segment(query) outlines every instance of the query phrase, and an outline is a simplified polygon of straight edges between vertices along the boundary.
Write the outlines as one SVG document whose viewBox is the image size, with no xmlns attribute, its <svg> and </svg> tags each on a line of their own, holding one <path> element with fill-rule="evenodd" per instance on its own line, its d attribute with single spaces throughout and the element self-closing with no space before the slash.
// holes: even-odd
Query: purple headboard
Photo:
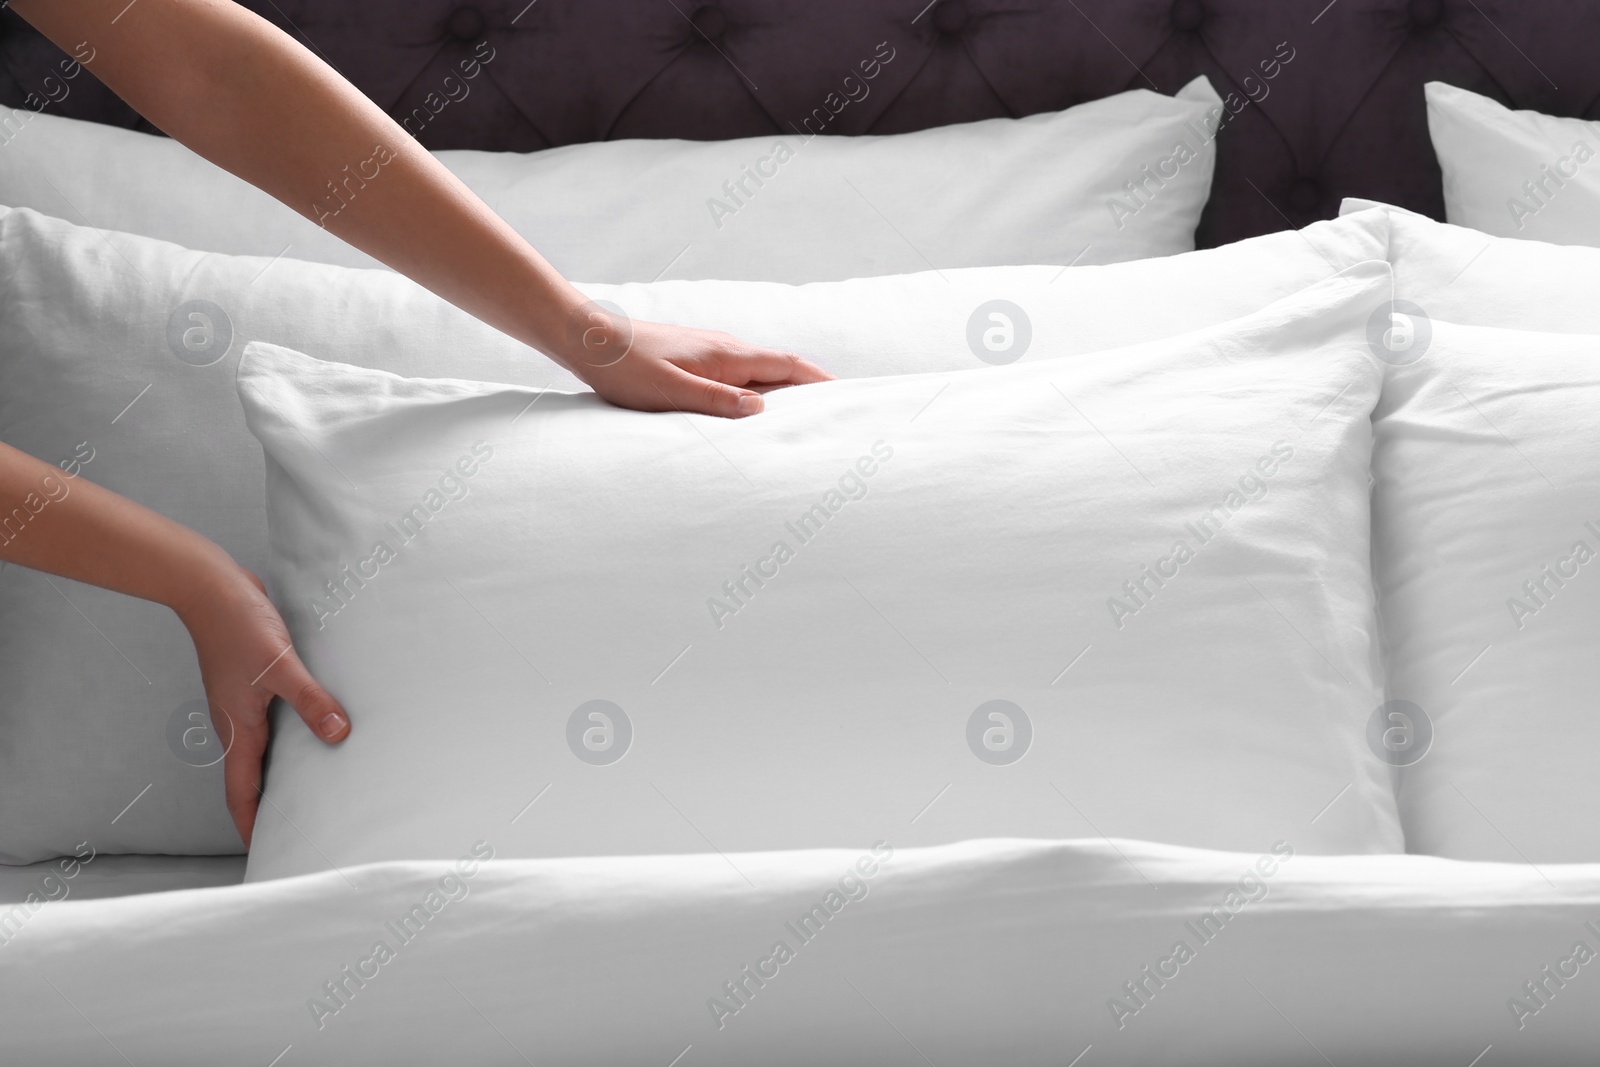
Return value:
<svg viewBox="0 0 1600 1067">
<path fill-rule="evenodd" d="M 1221 137 L 1216 187 L 1198 238 L 1207 246 L 1332 216 L 1347 194 L 1382 199 L 1442 218 L 1440 175 L 1428 138 L 1421 85 L 1441 79 L 1519 107 L 1594 119 L 1600 90 L 1600 0 L 933 0 L 304 0 L 246 0 L 251 7 L 301 39 L 398 119 L 407 115 L 484 39 L 494 53 L 468 94 L 416 130 L 428 147 L 520 150 L 623 137 L 729 138 L 787 131 L 811 112 L 884 40 L 897 51 L 863 101 L 845 107 L 829 132 L 847 134 L 900 132 L 955 122 L 1054 110 L 1138 86 L 1170 93 L 1199 73 L 1242 108 Z M 60 54 L 11 12 L 0 13 L 0 101 L 20 106 L 51 72 Z M 92 79 L 78 79 L 50 113 L 150 129 Z"/>
</svg>

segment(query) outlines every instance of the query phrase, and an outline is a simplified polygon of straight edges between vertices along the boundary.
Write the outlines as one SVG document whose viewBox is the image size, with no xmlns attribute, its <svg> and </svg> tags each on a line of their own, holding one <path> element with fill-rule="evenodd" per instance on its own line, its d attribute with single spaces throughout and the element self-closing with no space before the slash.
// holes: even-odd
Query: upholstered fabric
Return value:
<svg viewBox="0 0 1600 1067">
<path fill-rule="evenodd" d="M 1440 173 L 1428 139 L 1422 84 L 1436 78 L 1513 105 L 1563 116 L 1600 117 L 1600 69 L 1591 52 L 1600 35 L 1599 0 L 947 0 L 686 0 L 247 0 L 247 4 L 307 42 L 397 118 L 410 115 L 485 38 L 495 53 L 467 95 L 412 126 L 428 147 L 520 150 L 623 137 L 726 138 L 786 130 L 845 94 L 844 80 L 886 40 L 896 53 L 862 99 L 844 106 L 826 128 L 838 134 L 887 133 L 994 116 L 1031 114 L 1141 86 L 1172 92 L 1203 73 L 1240 109 L 1222 138 L 1212 207 L 1199 233 L 1201 245 L 1221 243 L 1334 215 L 1344 195 L 1379 199 L 1443 218 Z M 150 128 L 91 78 L 59 79 L 60 53 L 11 12 L 0 13 L 0 103 L 43 103 L 51 113 Z"/>
</svg>

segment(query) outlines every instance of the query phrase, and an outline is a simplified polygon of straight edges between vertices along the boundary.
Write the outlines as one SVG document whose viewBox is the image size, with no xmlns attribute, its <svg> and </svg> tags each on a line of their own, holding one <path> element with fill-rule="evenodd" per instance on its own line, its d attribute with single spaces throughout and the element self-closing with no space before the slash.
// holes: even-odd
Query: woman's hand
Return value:
<svg viewBox="0 0 1600 1067">
<path fill-rule="evenodd" d="M 760 393 L 779 387 L 831 380 L 831 374 L 797 355 L 747 343 L 727 333 L 649 322 L 633 321 L 593 303 L 585 303 L 571 317 L 561 361 L 598 394 L 617 406 L 648 411 L 684 411 L 734 418 L 756 414 L 765 407 Z"/>
<path fill-rule="evenodd" d="M 268 708 L 273 697 L 281 697 L 291 705 L 314 734 L 330 744 L 342 741 L 351 731 L 348 715 L 337 701 L 313 679 L 291 645 L 286 627 L 257 576 L 225 557 L 215 563 L 210 576 L 174 607 L 194 643 L 216 735 L 223 745 L 226 803 L 242 839 L 249 846 L 261 796 L 261 768 L 269 737 Z"/>
<path fill-rule="evenodd" d="M 317 735 L 330 743 L 347 737 L 350 721 L 336 701 L 314 681 L 292 649 L 284 623 L 255 576 L 243 568 L 218 545 L 194 531 L 79 476 L 74 476 L 0 443 L 0 512 L 32 499 L 34 517 L 19 535 L 0 538 L 0 559 L 166 605 L 184 622 L 194 643 L 214 724 L 225 751 L 226 802 L 243 841 L 248 845 L 260 796 L 261 765 L 268 737 L 267 706 L 275 695 L 288 700 Z"/>
<path fill-rule="evenodd" d="M 644 322 L 630 324 L 631 345 L 621 359 L 614 345 L 597 364 L 593 352 L 574 352 L 570 333 L 589 334 L 593 305 L 520 236 L 400 126 L 310 51 L 241 5 L 210 0 L 72 0 L 13 0 L 12 8 L 68 52 L 78 53 L 80 41 L 93 53 L 84 65 L 152 123 L 205 158 L 267 192 L 343 239 L 485 322 L 565 365 L 613 404 L 648 410 L 677 410 L 735 417 L 761 410 L 760 390 L 827 379 L 828 374 L 796 356 L 746 344 L 724 334 Z M 380 179 L 372 180 L 331 219 L 317 214 L 328 184 L 380 148 L 389 154 Z"/>
</svg>

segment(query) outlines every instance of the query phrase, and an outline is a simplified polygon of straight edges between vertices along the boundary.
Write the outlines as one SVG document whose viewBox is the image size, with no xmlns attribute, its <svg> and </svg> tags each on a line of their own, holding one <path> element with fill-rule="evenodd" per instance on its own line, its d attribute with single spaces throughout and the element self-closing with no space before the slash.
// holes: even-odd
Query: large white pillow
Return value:
<svg viewBox="0 0 1600 1067">
<path fill-rule="evenodd" d="M 163 242 L 81 228 L 28 211 L 0 209 L 0 246 L 6 271 L 0 294 L 0 440 L 52 461 L 79 464 L 84 475 L 204 532 L 251 569 L 264 570 L 267 558 L 261 452 L 243 422 L 232 382 L 239 355 L 248 340 L 273 341 L 333 360 L 415 376 L 443 375 L 576 389 L 577 383 L 552 363 L 390 272 L 192 252 Z M 677 282 L 586 288 L 642 317 L 712 327 L 805 352 L 843 377 L 980 367 L 990 362 L 1100 349 L 1180 333 L 1240 316 L 1343 268 L 1384 254 L 1386 215 L 1375 211 L 1214 250 L 1113 266 L 978 268 L 799 286 L 746 282 Z M 0 564 L 0 856 L 9 863 L 66 855 L 88 837 L 100 851 L 215 853 L 242 849 L 222 801 L 221 767 L 206 747 L 200 682 L 187 636 L 168 611 L 144 602 Z"/>
<path fill-rule="evenodd" d="M 1388 214 L 1389 260 L 1395 271 L 1396 297 L 1412 304 L 1412 313 L 1460 324 L 1567 333 L 1600 333 L 1600 300 L 1595 299 L 1595 279 L 1600 276 L 1600 249 L 1491 236 L 1470 228 L 1442 223 L 1401 208 L 1349 197 L 1341 205 L 1341 215 L 1363 217 L 1375 209 Z"/>
<path fill-rule="evenodd" d="M 1595 697 L 1600 683 L 1600 337 L 1459 326 L 1434 319 L 1427 351 L 1392 368 L 1375 423 L 1375 563 L 1395 707 L 1374 737 L 1386 737 L 1402 772 L 1402 811 L 1409 850 L 1456 858 L 1552 863 L 1600 861 L 1600 784 L 1592 770 L 1600 733 Z"/>
<path fill-rule="evenodd" d="M 1366 339 L 1368 317 L 1390 292 L 1388 266 L 1373 260 L 1232 324 L 1116 352 L 969 371 L 835 382 L 774 393 L 758 420 L 624 412 L 592 397 L 448 380 L 403 379 L 252 343 L 238 371 L 247 422 L 266 448 L 273 584 L 302 656 L 353 714 L 353 736 L 335 751 L 280 722 L 247 873 L 256 880 L 384 859 L 448 857 L 491 828 L 505 857 L 864 847 L 887 836 L 912 846 L 981 837 L 1130 837 L 1252 852 L 1286 839 L 1304 852 L 1359 853 L 1402 849 L 1388 769 L 1367 747 L 1366 723 L 1382 702 L 1368 557 L 1369 419 L 1383 375 Z"/>
<path fill-rule="evenodd" d="M 1595 612 L 1582 578 L 1543 577 L 1582 541 L 1600 551 L 1600 540 L 1584 526 L 1600 516 L 1584 511 L 1600 478 L 1593 445 L 1600 316 L 1593 280 L 1600 276 L 1600 249 L 1497 237 L 1388 207 L 1397 306 L 1413 344 L 1390 354 L 1389 378 L 1375 424 L 1375 577 L 1386 630 L 1393 708 L 1375 723 L 1374 740 L 1401 769 L 1402 810 L 1410 850 L 1457 857 L 1555 862 L 1600 860 L 1600 837 L 1590 816 L 1600 796 L 1583 762 L 1600 738 L 1587 698 L 1593 692 Z M 1365 215 L 1376 205 L 1348 199 L 1341 210 Z M 1526 591 L 1528 581 L 1544 581 L 1551 595 Z"/>
<path fill-rule="evenodd" d="M 966 123 L 905 134 L 852 137 L 783 135 L 715 142 L 632 140 L 575 145 L 528 154 L 444 150 L 438 157 L 568 277 L 599 282 L 652 281 L 661 277 L 769 280 L 795 283 L 956 267 L 1032 263 L 1108 263 L 1189 251 L 1210 187 L 1221 101 L 1201 77 L 1170 98 L 1142 88 L 1049 114 Z M 17 110 L 8 119 L 20 127 L 0 155 L 0 201 L 108 229 L 140 233 L 207 250 L 376 267 L 377 263 L 276 201 L 166 138 Z"/>
<path fill-rule="evenodd" d="M 1430 136 L 1441 166 L 1447 218 L 1452 223 L 1496 235 L 1565 244 L 1600 245 L 1600 127 L 1586 120 L 1556 117 L 1529 110 L 1514 111 L 1492 99 L 1439 81 L 1425 86 Z"/>
</svg>

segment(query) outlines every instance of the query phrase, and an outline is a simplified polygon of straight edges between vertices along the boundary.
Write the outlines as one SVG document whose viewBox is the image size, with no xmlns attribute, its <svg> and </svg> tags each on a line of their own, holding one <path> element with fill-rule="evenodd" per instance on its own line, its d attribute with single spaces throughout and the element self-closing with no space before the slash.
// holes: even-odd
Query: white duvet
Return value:
<svg viewBox="0 0 1600 1067">
<path fill-rule="evenodd" d="M 455 864 L 387 863 L 244 886 L 43 905 L 0 946 L 0 1061 L 9 1064 L 574 1064 L 696 1067 L 709 1064 L 1148 1065 L 1571 1064 L 1592 1053 L 1600 982 L 1600 864 L 1550 867 L 1466 863 L 1413 856 L 1324 857 L 1219 853 L 1124 841 L 986 841 L 932 848 L 605 859 L 477 862 L 492 846 L 468 844 Z"/>
</svg>

